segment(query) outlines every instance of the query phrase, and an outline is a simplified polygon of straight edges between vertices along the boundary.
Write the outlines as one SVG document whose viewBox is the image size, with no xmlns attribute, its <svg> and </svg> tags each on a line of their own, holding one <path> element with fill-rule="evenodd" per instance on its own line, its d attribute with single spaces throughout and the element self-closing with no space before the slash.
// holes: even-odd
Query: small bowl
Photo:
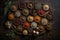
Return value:
<svg viewBox="0 0 60 40">
<path fill-rule="evenodd" d="M 30 28 L 30 23 L 28 22 L 24 22 L 23 26 L 24 24 L 24 28 Z"/>
<path fill-rule="evenodd" d="M 20 17 L 21 16 L 21 12 L 20 11 L 16 11 L 15 14 L 16 17 Z"/>
<path fill-rule="evenodd" d="M 39 9 L 38 10 L 42 8 L 42 7 L 41 3 L 36 3 L 35 5 L 35 9 Z"/>
<path fill-rule="evenodd" d="M 23 9 L 23 15 L 27 16 L 28 14 L 29 16 L 29 10 L 27 9 Z"/>
<path fill-rule="evenodd" d="M 18 25 L 20 25 L 20 19 L 19 18 L 15 18 L 13 21 L 13 24 L 17 26 Z"/>
<path fill-rule="evenodd" d="M 8 15 L 8 19 L 10 20 L 14 20 L 15 18 L 15 17 L 14 13 L 10 12 Z"/>
<path fill-rule="evenodd" d="M 25 16 L 21 16 L 20 19 L 21 22 L 25 22 L 26 21 L 26 17 Z"/>
<path fill-rule="evenodd" d="M 23 35 L 28 35 L 28 31 L 27 30 L 23 30 Z"/>
<path fill-rule="evenodd" d="M 45 30 L 44 26 L 40 25 L 38 26 L 39 28 L 40 33 L 41 32 L 45 31 Z"/>
<path fill-rule="evenodd" d="M 43 6 L 43 10 L 48 11 L 50 8 L 48 4 L 44 4 Z"/>
<path fill-rule="evenodd" d="M 32 22 L 31 24 L 31 28 L 33 28 L 33 29 L 37 28 L 37 23 L 36 22 Z"/>
<path fill-rule="evenodd" d="M 28 3 L 28 5 L 27 5 L 29 9 L 33 9 L 33 3 Z"/>
<path fill-rule="evenodd" d="M 23 9 L 27 6 L 26 5 L 25 3 L 19 3 L 19 9 Z"/>
<path fill-rule="evenodd" d="M 13 5 L 10 7 L 11 11 L 17 11 L 17 6 L 15 5 Z"/>
<path fill-rule="evenodd" d="M 48 24 L 48 20 L 45 18 L 44 17 L 41 21 L 42 25 L 47 25 Z"/>
<path fill-rule="evenodd" d="M 45 15 L 45 11 L 42 9 L 40 10 L 38 11 L 40 12 L 38 12 L 40 16 L 44 16 Z"/>
<path fill-rule="evenodd" d="M 28 16 L 27 19 L 30 23 L 31 22 L 34 20 L 34 17 L 32 16 Z"/>
<path fill-rule="evenodd" d="M 35 22 L 40 22 L 41 21 L 41 17 L 39 16 L 35 16 L 34 20 L 35 18 Z"/>
</svg>

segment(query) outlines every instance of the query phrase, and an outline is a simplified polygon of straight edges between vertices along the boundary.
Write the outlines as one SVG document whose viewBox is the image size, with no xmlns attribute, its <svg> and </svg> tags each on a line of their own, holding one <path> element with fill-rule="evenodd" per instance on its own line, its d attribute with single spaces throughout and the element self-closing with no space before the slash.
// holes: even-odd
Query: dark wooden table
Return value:
<svg viewBox="0 0 60 40">
<path fill-rule="evenodd" d="M 41 36 L 36 37 L 30 36 L 25 36 L 27 37 L 23 36 L 20 36 L 16 34 L 16 36 L 10 40 L 59 40 L 58 37 L 59 39 L 59 30 L 53 29 L 52 31 Z M 6 34 L 8 30 L 3 26 L 5 18 L 4 18 L 3 14 L 4 6 L 4 2 L 6 1 L 2 1 L 1 3 L 0 1 L 0 40 L 9 40 L 6 36 L 5 34 Z"/>
</svg>

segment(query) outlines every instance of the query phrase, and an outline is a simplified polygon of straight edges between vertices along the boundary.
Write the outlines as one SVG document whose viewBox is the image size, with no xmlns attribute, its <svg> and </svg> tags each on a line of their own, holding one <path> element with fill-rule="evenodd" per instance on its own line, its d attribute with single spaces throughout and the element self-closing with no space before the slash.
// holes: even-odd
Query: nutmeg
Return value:
<svg viewBox="0 0 60 40">
<path fill-rule="evenodd" d="M 39 35 L 39 31 L 36 31 L 36 34 Z"/>
<path fill-rule="evenodd" d="M 33 29 L 33 33 L 36 33 L 35 29 L 34 31 Z"/>
</svg>

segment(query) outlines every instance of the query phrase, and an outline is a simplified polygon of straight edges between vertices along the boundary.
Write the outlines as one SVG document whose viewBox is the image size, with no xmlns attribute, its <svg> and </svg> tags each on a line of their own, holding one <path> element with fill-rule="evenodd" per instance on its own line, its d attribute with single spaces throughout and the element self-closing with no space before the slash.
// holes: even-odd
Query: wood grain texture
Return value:
<svg viewBox="0 0 60 40">
<path fill-rule="evenodd" d="M 19 36 L 19 35 L 16 35 L 15 38 L 11 39 L 11 40 L 59 40 L 60 38 L 59 38 L 59 35 L 60 35 L 59 33 L 60 33 L 59 30 L 56 31 L 56 29 L 53 29 L 52 31 L 46 34 L 37 37 L 34 37 L 34 36 L 28 36 L 26 37 L 26 36 Z M 5 35 L 7 33 L 8 30 L 4 26 L 3 24 L 4 24 L 4 21 L 5 21 L 5 17 L 3 16 L 3 11 L 4 11 L 4 3 L 7 0 L 3 1 L 0 3 L 0 40 L 10 40 L 6 37 L 6 35 Z M 59 2 L 56 0 L 56 3 L 55 0 L 50 0 L 51 3 L 52 3 L 52 5 L 54 5 L 58 11 L 56 11 L 56 13 L 53 15 L 57 17 L 56 19 L 58 20 L 58 25 L 56 21 L 56 26 L 59 26 L 55 28 L 58 28 L 59 29 L 60 26 L 59 24 L 60 24 L 59 21 L 60 19 L 59 18 L 60 16 L 57 13 L 60 13 L 59 11 L 60 9 L 59 8 L 60 8 L 60 6 L 59 6 Z M 55 5 L 54 4 L 55 4 Z M 58 4 L 58 5 L 57 5 Z M 59 39 L 58 38 L 59 38 Z"/>
</svg>

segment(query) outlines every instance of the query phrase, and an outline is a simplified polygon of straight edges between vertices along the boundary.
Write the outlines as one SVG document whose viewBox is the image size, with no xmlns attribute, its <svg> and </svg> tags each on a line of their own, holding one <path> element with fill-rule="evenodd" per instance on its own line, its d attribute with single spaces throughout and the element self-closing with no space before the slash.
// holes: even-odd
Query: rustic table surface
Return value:
<svg viewBox="0 0 60 40">
<path fill-rule="evenodd" d="M 25 36 L 19 36 L 19 35 L 16 35 L 14 38 L 11 39 L 11 40 L 59 40 L 58 38 L 59 38 L 59 36 L 60 34 L 59 34 L 59 28 L 60 28 L 60 25 L 59 25 L 60 24 L 60 18 L 59 17 L 60 17 L 60 14 L 59 14 L 60 13 L 60 5 L 59 5 L 60 3 L 59 2 L 60 0 L 48 0 L 49 3 L 51 3 L 52 5 L 55 8 L 54 17 L 56 17 L 56 20 L 55 19 L 56 23 L 55 23 L 55 28 L 50 32 L 43 35 L 42 36 L 34 37 L 32 36 L 25 37 Z M 8 30 L 3 26 L 3 23 L 4 23 L 5 17 L 3 16 L 3 10 L 4 10 L 4 3 L 6 0 L 4 1 L 3 0 L 0 1 L 0 40 L 9 40 L 5 35 L 7 33 Z M 46 0 L 42 0 L 42 1 L 46 1 Z M 41 0 L 40 0 L 41 1 Z"/>
</svg>

